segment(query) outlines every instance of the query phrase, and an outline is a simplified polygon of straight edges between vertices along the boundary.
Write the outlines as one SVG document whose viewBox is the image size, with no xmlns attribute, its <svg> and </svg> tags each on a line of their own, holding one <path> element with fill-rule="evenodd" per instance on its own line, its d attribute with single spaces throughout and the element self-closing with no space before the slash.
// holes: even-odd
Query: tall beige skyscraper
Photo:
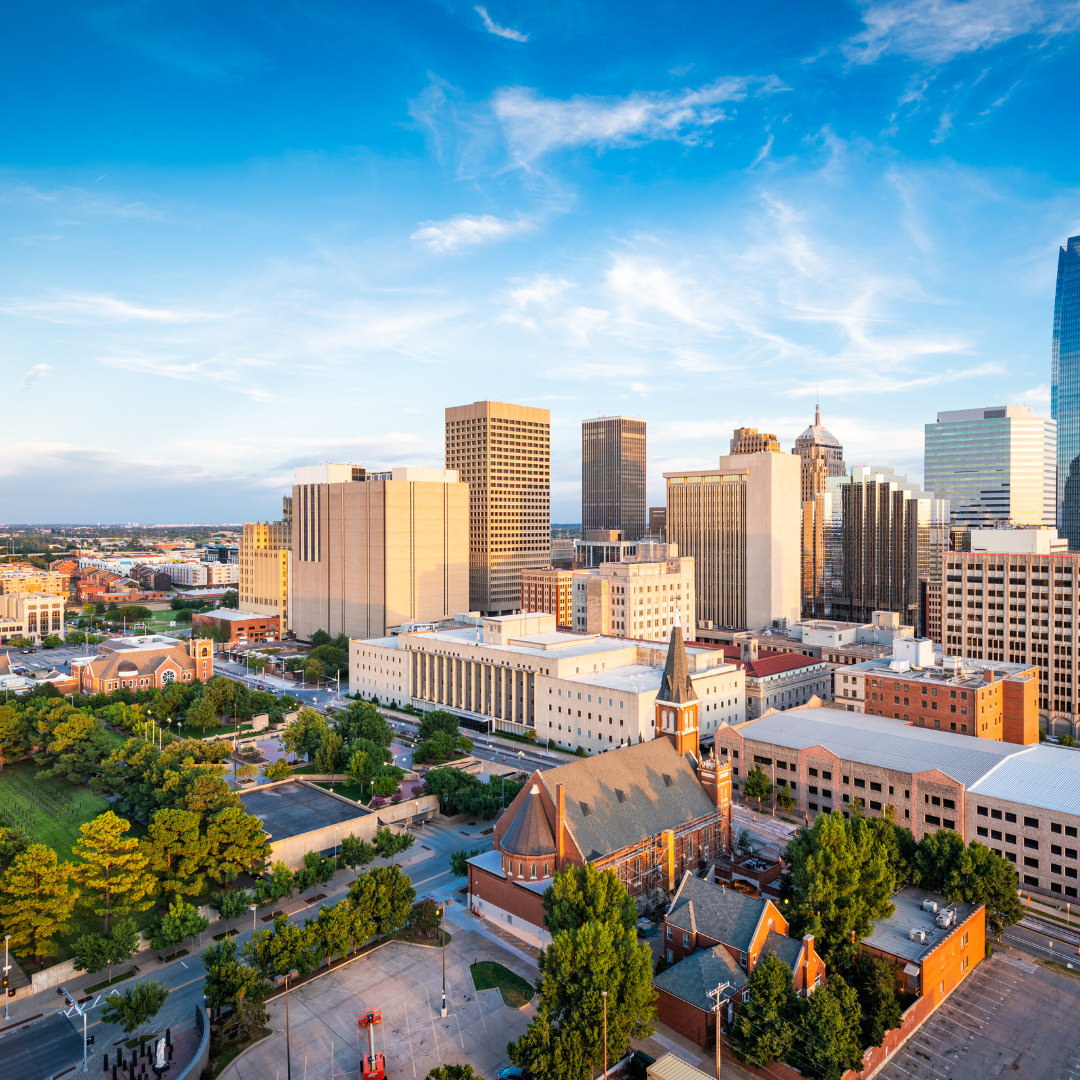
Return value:
<svg viewBox="0 0 1080 1080">
<path fill-rule="evenodd" d="M 768 451 L 720 456 L 717 469 L 664 474 L 667 487 L 667 541 L 676 545 L 680 556 L 692 556 L 695 564 L 698 627 L 766 628 L 776 619 L 798 620 L 800 612 L 800 463 L 794 456 Z"/>
<path fill-rule="evenodd" d="M 288 605 L 291 537 L 291 522 L 284 520 L 270 523 L 262 522 L 244 523 L 239 548 L 239 562 L 238 603 L 241 611 L 279 618 L 281 633 L 289 629 L 289 614 Z"/>
<path fill-rule="evenodd" d="M 450 470 L 405 467 L 382 473 L 366 473 L 363 468 L 346 464 L 323 464 L 297 468 L 292 493 L 292 581 L 290 623 L 298 638 L 308 639 L 315 630 L 366 638 L 383 636 L 389 628 L 405 623 L 440 621 L 466 609 L 468 602 L 469 488 Z"/>
<path fill-rule="evenodd" d="M 646 535 L 646 421 L 621 415 L 587 420 L 582 423 L 582 528 L 586 533 L 590 530 L 620 530 L 623 540 L 637 540 Z"/>
<path fill-rule="evenodd" d="M 455 469 L 469 486 L 469 608 L 487 615 L 511 614 L 521 607 L 521 570 L 551 565 L 550 518 L 550 411 L 494 401 L 482 401 L 445 409 L 446 468 Z"/>
</svg>

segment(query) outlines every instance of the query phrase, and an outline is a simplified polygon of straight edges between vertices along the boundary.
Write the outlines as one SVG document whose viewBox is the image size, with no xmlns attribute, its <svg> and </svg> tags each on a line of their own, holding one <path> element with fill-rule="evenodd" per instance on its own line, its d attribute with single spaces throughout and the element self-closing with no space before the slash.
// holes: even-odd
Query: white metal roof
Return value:
<svg viewBox="0 0 1080 1080">
<path fill-rule="evenodd" d="M 1007 800 L 1051 811 L 1080 816 L 1080 750 L 1059 746 L 1042 744 L 1025 747 L 1022 753 L 1006 758 L 994 769 L 969 786 L 969 793 Z"/>
</svg>

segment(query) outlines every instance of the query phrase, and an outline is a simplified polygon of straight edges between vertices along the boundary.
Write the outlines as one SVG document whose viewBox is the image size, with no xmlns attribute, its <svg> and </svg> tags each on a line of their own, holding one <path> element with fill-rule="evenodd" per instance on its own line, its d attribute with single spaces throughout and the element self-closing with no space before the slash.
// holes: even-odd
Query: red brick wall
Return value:
<svg viewBox="0 0 1080 1080">
<path fill-rule="evenodd" d="M 540 927 L 544 926 L 544 915 L 541 896 L 502 877 L 494 875 L 469 865 L 469 892 L 471 900 L 480 899 L 494 905 L 535 926 Z"/>
<path fill-rule="evenodd" d="M 1024 745 L 1036 744 L 1039 740 L 1038 680 L 1035 676 L 1025 679 L 1011 678 L 1004 681 L 1004 715 L 1003 735 L 1004 741 Z"/>
</svg>

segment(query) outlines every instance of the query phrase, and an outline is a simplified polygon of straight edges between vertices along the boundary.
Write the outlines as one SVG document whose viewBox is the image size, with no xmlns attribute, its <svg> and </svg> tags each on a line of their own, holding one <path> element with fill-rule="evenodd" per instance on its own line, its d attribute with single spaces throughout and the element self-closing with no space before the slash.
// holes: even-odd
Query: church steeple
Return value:
<svg viewBox="0 0 1080 1080">
<path fill-rule="evenodd" d="M 699 754 L 699 727 L 698 722 L 699 700 L 694 689 L 682 635 L 681 626 L 677 620 L 672 628 L 668 651 L 660 688 L 655 699 L 655 720 L 658 736 L 662 734 L 671 739 L 680 755 L 691 754 L 696 761 Z"/>
</svg>

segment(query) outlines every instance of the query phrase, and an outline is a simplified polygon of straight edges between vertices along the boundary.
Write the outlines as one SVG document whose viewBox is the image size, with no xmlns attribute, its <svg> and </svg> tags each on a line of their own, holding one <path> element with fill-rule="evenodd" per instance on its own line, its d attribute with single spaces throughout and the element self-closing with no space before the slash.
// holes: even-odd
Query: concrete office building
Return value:
<svg viewBox="0 0 1080 1080">
<path fill-rule="evenodd" d="M 937 423 L 925 425 L 925 484 L 939 498 L 949 499 L 952 524 L 978 527 L 1000 525 L 1055 526 L 1056 520 L 1057 456 L 1057 426 L 1054 420 L 1038 416 L 1027 406 L 1014 405 L 937 413 Z"/>
<path fill-rule="evenodd" d="M 666 473 L 668 541 L 677 545 L 679 554 L 695 559 L 698 626 L 756 628 L 771 626 L 775 620 L 797 621 L 800 613 L 800 462 L 790 455 L 766 452 L 720 456 L 716 469 Z"/>
<path fill-rule="evenodd" d="M 550 411 L 489 400 L 445 409 L 446 468 L 457 470 L 469 489 L 469 609 L 492 615 L 514 613 L 521 600 L 521 570 L 551 566 L 550 515 Z"/>
<path fill-rule="evenodd" d="M 949 503 L 911 483 L 890 468 L 854 466 L 849 476 L 827 478 L 825 492 L 816 496 L 822 523 L 822 575 L 814 584 L 813 617 L 868 623 L 876 610 L 897 612 L 904 624 L 913 625 L 925 634 L 920 617 L 920 581 L 940 579 L 943 556 L 949 543 Z"/>
<path fill-rule="evenodd" d="M 584 538 L 573 540 L 574 556 L 573 565 L 575 569 L 596 568 L 608 563 L 627 561 L 659 561 L 678 554 L 677 546 L 667 544 L 652 536 L 630 541 L 619 538 L 621 534 L 614 530 L 588 530 Z"/>
<path fill-rule="evenodd" d="M 555 617 L 542 612 L 485 618 L 459 615 L 459 625 L 447 629 L 350 642 L 350 689 L 368 696 L 375 693 L 384 701 L 408 702 L 421 709 L 447 708 L 462 717 L 462 726 L 481 731 L 497 730 L 523 734 L 533 729 L 540 741 L 592 753 L 652 739 L 656 734 L 653 710 L 668 652 L 667 640 L 652 642 L 556 630 Z M 742 673 L 717 650 L 689 643 L 685 646 L 692 683 L 700 702 L 700 737 L 710 737 L 724 718 L 745 719 L 744 679 Z"/>
<path fill-rule="evenodd" d="M 620 531 L 623 539 L 637 540 L 646 534 L 645 498 L 646 472 L 646 423 L 643 419 L 621 416 L 605 417 L 583 421 L 582 428 L 582 527 L 585 531 L 595 529 Z"/>
<path fill-rule="evenodd" d="M 661 561 L 638 559 L 615 563 L 606 563 L 595 569 L 574 571 L 572 584 L 573 629 L 587 633 L 652 640 L 666 640 L 675 624 L 682 624 L 686 640 L 693 640 L 696 608 L 694 559 L 674 555 Z"/>
<path fill-rule="evenodd" d="M 45 637 L 52 635 L 65 637 L 65 599 L 46 592 L 2 592 L 0 596 L 0 644 L 6 644 L 13 638 L 27 638 L 38 644 Z"/>
<path fill-rule="evenodd" d="M 743 427 L 734 430 L 730 443 L 729 454 L 751 454 L 764 452 L 781 453 L 779 441 L 774 434 L 759 432 L 757 428 Z"/>
<path fill-rule="evenodd" d="M 648 513 L 649 517 L 648 534 L 651 537 L 662 541 L 666 541 L 666 506 L 662 507 L 650 507 Z"/>
<path fill-rule="evenodd" d="M 1068 238 L 1067 245 L 1059 249 L 1053 327 L 1051 369 L 1051 416 L 1057 424 L 1057 525 L 1069 543 L 1070 550 L 1080 550 L 1080 235 Z"/>
<path fill-rule="evenodd" d="M 240 610 L 277 619 L 282 635 L 289 629 L 289 583 L 292 530 L 291 521 L 245 523 L 240 544 L 238 598 Z"/>
<path fill-rule="evenodd" d="M 353 637 L 381 635 L 401 623 L 440 621 L 465 608 L 468 598 L 468 489 L 455 471 L 406 467 L 374 475 L 349 464 L 324 464 L 297 468 L 293 491 L 291 628 L 298 638 L 308 640 L 317 629 Z"/>
</svg>

